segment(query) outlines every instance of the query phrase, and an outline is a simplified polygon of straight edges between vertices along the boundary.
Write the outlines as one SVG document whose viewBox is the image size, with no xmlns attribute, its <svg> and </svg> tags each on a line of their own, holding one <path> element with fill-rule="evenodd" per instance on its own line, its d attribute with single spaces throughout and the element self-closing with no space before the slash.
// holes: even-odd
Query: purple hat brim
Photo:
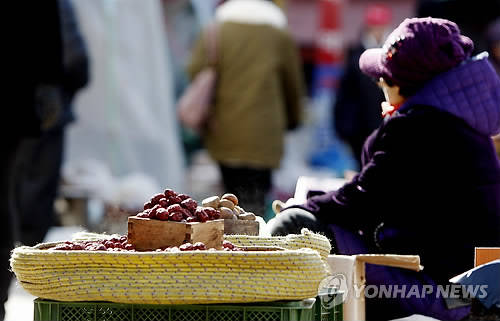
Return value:
<svg viewBox="0 0 500 321">
<path fill-rule="evenodd" d="M 385 69 L 382 64 L 382 55 L 384 54 L 384 50 L 381 48 L 371 48 L 373 49 L 368 49 L 364 51 L 360 57 L 359 62 L 359 66 L 362 72 L 378 81 L 380 77 L 384 77 L 386 74 Z"/>
</svg>

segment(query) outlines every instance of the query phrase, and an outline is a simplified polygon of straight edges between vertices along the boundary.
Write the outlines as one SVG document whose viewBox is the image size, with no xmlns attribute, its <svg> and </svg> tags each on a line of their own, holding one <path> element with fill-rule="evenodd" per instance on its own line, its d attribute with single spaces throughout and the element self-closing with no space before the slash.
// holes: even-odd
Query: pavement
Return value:
<svg viewBox="0 0 500 321">
<path fill-rule="evenodd" d="M 19 284 L 17 280 L 13 280 L 10 287 L 9 294 L 9 298 L 5 306 L 6 312 L 5 321 L 33 321 L 34 318 L 33 301 L 36 297 L 33 296 L 24 290 Z"/>
</svg>

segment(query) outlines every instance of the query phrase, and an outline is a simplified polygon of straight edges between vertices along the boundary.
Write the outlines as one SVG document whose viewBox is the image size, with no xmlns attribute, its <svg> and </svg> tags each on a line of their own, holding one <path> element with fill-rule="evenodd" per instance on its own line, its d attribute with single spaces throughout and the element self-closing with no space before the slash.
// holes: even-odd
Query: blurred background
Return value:
<svg viewBox="0 0 500 321">
<path fill-rule="evenodd" d="M 32 245 L 43 241 L 69 238 L 63 230 L 72 232 L 83 229 L 96 232 L 126 234 L 126 216 L 136 213 L 152 195 L 167 188 L 190 195 L 197 200 L 225 192 L 220 169 L 207 151 L 201 137 L 181 124 L 176 115 L 177 102 L 191 82 L 187 70 L 194 48 L 203 31 L 215 18 L 217 8 L 225 1 L 207 0 L 60 0 L 56 6 L 42 5 L 38 9 L 47 14 L 30 13 L 40 35 L 35 39 L 38 55 L 28 64 L 38 72 L 48 74 L 57 81 L 40 81 L 45 86 L 31 86 L 33 101 L 26 104 L 35 105 L 42 134 L 25 135 L 8 144 L 12 160 L 5 165 L 4 179 L 14 186 L 8 194 L 13 197 L 8 209 L 18 232 L 14 237 L 16 244 Z M 477 53 L 487 49 L 498 64 L 500 0 L 475 2 L 460 0 L 275 0 L 286 18 L 286 27 L 299 53 L 301 76 L 304 84 L 302 125 L 286 133 L 280 165 L 272 170 L 272 181 L 262 216 L 266 221 L 272 217 L 271 202 L 276 199 L 285 201 L 294 195 L 297 179 L 301 176 L 346 179 L 359 169 L 360 144 L 381 123 L 380 104 L 383 97 L 376 86 L 359 72 L 357 60 L 364 49 L 380 46 L 388 33 L 407 17 L 422 16 L 444 17 L 457 22 L 463 32 L 475 41 Z M 12 320 L 21 320 L 11 312 Z M 7 306 L 14 308 L 12 299 Z"/>
<path fill-rule="evenodd" d="M 148 1 L 140 5 L 131 0 L 114 0 L 102 1 L 72 0 L 83 38 L 88 48 L 89 62 L 89 83 L 76 93 L 74 101 L 75 120 L 67 129 L 59 195 L 58 212 L 68 214 L 83 197 L 88 211 L 76 223 L 102 227 L 103 215 L 110 214 L 106 207 L 117 207 L 135 210 L 155 192 L 168 187 L 191 195 L 197 200 L 223 192 L 219 170 L 207 153 L 199 136 L 182 127 L 175 116 L 176 103 L 190 82 L 186 69 L 194 46 L 201 32 L 214 18 L 215 11 L 221 0 L 176 0 Z M 335 0 L 276 0 L 286 16 L 289 30 L 299 50 L 307 94 L 302 126 L 286 134 L 285 153 L 278 169 L 273 171 L 273 182 L 268 204 L 274 199 L 286 200 L 293 195 L 298 176 L 343 177 L 346 172 L 359 170 L 360 144 L 380 123 L 379 108 L 381 93 L 356 70 L 359 54 L 368 47 L 380 46 L 388 32 L 406 18 L 414 16 L 440 16 L 454 20 L 476 42 L 476 53 L 487 49 L 486 31 L 488 26 L 500 13 L 498 1 L 487 1 L 479 5 L 471 5 L 470 1 L 393 0 L 389 1 Z M 264 217 L 272 216 L 269 205 Z M 71 220 L 62 214 L 60 221 Z"/>
</svg>

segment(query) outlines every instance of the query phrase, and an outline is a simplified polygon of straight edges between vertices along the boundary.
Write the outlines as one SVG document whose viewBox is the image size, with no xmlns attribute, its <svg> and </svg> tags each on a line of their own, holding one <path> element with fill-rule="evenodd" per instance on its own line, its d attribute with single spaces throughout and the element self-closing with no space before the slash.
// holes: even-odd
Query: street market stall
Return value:
<svg viewBox="0 0 500 321">
<path fill-rule="evenodd" d="M 255 320 L 267 317 L 278 320 L 314 320 L 316 313 L 329 313 L 331 321 L 339 318 L 339 306 L 325 309 L 316 300 L 320 283 L 330 273 L 326 259 L 332 247 L 326 237 L 305 230 L 300 234 L 283 237 L 263 237 L 247 235 L 223 235 L 224 223 L 219 207 L 200 206 L 188 196 L 168 189 L 163 193 L 156 194 L 144 206 L 145 210 L 130 217 L 128 235 L 111 235 L 92 233 L 79 233 L 71 240 L 52 243 L 43 243 L 33 247 L 21 246 L 12 251 L 11 267 L 22 287 L 35 297 L 35 320 L 82 320 L 82 314 L 93 314 L 96 320 L 109 320 L 109 313 L 121 320 L 156 320 L 160 317 L 148 318 L 138 317 L 146 310 L 148 315 L 160 314 L 162 320 L 165 314 L 191 319 L 192 314 L 220 313 L 223 320 L 246 319 L 256 313 Z M 236 205 L 238 200 L 227 195 L 220 198 L 220 203 L 231 198 Z M 241 207 L 240 216 L 249 215 Z M 155 242 L 144 243 L 149 238 Z M 108 315 L 98 317 L 99 312 Z"/>
</svg>

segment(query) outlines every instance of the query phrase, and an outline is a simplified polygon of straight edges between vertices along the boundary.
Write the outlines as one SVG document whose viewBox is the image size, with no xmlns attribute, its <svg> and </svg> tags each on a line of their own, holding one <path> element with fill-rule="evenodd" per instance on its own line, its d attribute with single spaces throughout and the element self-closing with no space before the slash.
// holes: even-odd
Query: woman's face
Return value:
<svg viewBox="0 0 500 321">
<path fill-rule="evenodd" d="M 378 83 L 382 90 L 383 90 L 386 102 L 393 106 L 400 104 L 404 102 L 405 98 L 399 94 L 399 91 L 400 87 L 396 85 L 390 86 L 386 83 L 384 79 L 381 77 Z"/>
</svg>

